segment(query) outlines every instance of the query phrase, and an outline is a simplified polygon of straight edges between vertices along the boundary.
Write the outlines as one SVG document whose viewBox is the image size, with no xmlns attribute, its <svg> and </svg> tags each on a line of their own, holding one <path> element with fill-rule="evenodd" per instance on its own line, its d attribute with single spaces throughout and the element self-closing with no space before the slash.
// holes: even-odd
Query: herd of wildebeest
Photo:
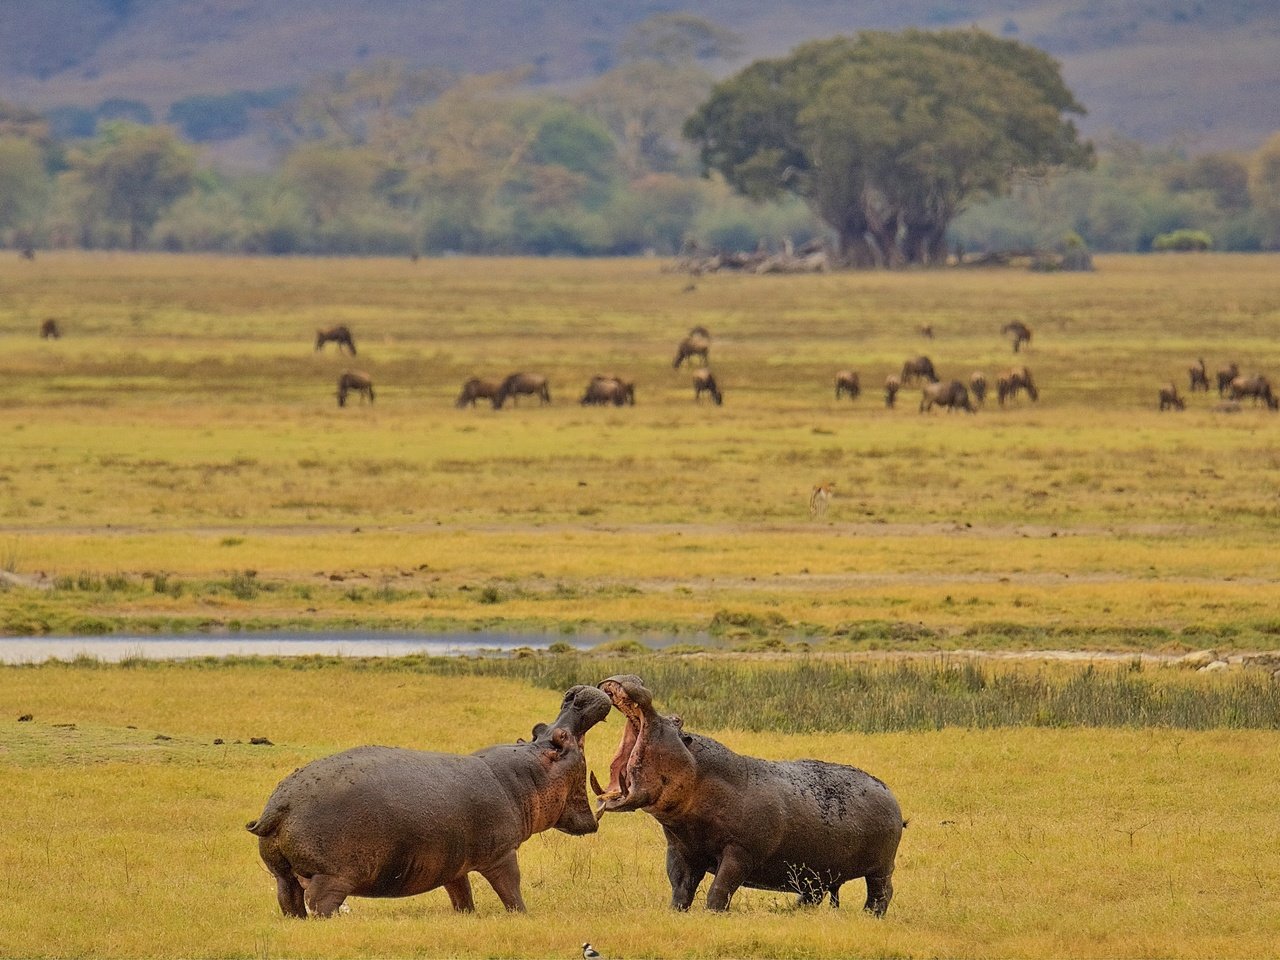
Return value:
<svg viewBox="0 0 1280 960">
<path fill-rule="evenodd" d="M 922 355 L 906 360 L 900 372 L 888 374 L 884 382 L 884 403 L 894 409 L 899 391 L 915 384 L 921 385 L 920 413 L 928 412 L 937 407 L 974 413 L 985 404 L 989 383 L 985 372 L 973 371 L 966 382 L 956 379 L 941 381 L 930 358 Z M 469 378 L 463 385 L 455 404 L 460 408 L 476 405 L 478 400 L 488 400 L 495 409 L 501 409 L 509 399 L 516 404 L 521 396 L 537 397 L 542 405 L 552 402 L 547 376 L 518 371 L 500 379 Z M 1280 410 L 1280 403 L 1267 377 L 1261 374 L 1243 375 L 1237 363 L 1231 362 L 1216 371 L 1215 377 L 1221 412 L 1235 412 L 1246 398 L 1255 406 L 1260 402 L 1273 411 Z M 723 403 L 723 394 L 710 367 L 711 334 L 705 326 L 695 326 L 678 344 L 672 367 L 678 370 L 686 360 L 699 359 L 702 365 L 693 374 L 694 399 L 700 402 L 706 393 L 717 406 Z M 635 405 L 635 382 L 616 375 L 599 373 L 590 380 L 580 400 L 581 405 Z M 1019 364 L 995 377 L 995 395 L 1001 407 L 1024 392 L 1031 401 L 1038 400 L 1039 392 L 1029 367 Z M 347 369 L 338 376 L 337 405 L 344 406 L 352 393 L 371 403 L 375 400 L 374 382 L 367 372 Z M 318 352 L 329 342 L 354 357 L 357 353 L 354 338 L 346 324 L 316 331 L 315 348 Z M 835 399 L 858 397 L 862 389 L 859 372 L 846 368 L 834 374 Z M 1203 357 L 1188 368 L 1189 393 L 1209 392 L 1213 386 Z M 1001 334 L 1010 337 L 1015 354 L 1032 341 L 1032 329 L 1020 320 L 1003 325 Z M 1185 410 L 1185 401 L 1174 382 L 1168 382 L 1158 389 L 1158 410 Z M 41 323 L 40 338 L 58 340 L 63 334 L 57 321 L 51 318 Z M 917 330 L 923 338 L 934 339 L 932 325 Z"/>
</svg>

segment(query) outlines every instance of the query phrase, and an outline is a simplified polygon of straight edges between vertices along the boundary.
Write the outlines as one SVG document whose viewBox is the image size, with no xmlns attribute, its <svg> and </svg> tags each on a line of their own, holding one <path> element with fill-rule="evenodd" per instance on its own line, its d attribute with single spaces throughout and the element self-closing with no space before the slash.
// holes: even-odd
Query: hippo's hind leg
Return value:
<svg viewBox="0 0 1280 960">
<path fill-rule="evenodd" d="M 278 902 L 282 913 L 287 916 L 305 919 L 307 915 L 303 887 L 294 873 L 292 865 L 280 850 L 274 834 L 259 839 L 259 850 L 263 861 L 276 881 Z"/>
<path fill-rule="evenodd" d="M 276 874 L 278 902 L 283 915 L 304 919 L 307 915 L 303 889 L 296 877 L 290 873 L 286 875 Z"/>
<path fill-rule="evenodd" d="M 877 917 L 883 917 L 886 913 L 893 896 L 893 887 L 890 875 L 875 877 L 868 875 L 866 879 L 867 891 L 867 899 L 863 909 Z"/>
<path fill-rule="evenodd" d="M 305 890 L 306 905 L 312 915 L 323 917 L 328 917 L 336 913 L 355 885 L 341 876 L 330 874 L 315 874 L 310 878 Z"/>
</svg>

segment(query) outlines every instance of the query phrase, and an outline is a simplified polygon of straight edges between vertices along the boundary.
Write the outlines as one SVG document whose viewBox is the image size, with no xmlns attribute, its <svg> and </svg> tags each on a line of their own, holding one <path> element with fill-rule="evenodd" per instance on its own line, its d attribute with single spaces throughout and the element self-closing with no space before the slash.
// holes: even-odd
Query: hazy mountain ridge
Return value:
<svg viewBox="0 0 1280 960">
<path fill-rule="evenodd" d="M 1083 128 L 1094 135 L 1111 129 L 1153 143 L 1181 137 L 1194 149 L 1255 147 L 1280 123 L 1280 12 L 1274 0 L 1144 0 L 1114 4 L 1099 0 L 860 0 L 811 0 L 803 5 L 782 0 L 713 0 L 611 4 L 578 0 L 464 2 L 455 0 L 287 0 L 0 0 L 0 98 L 38 109 L 66 106 L 92 107 L 114 97 L 141 101 L 161 120 L 172 104 L 190 96 L 299 87 L 317 75 L 342 71 L 385 58 L 476 73 L 531 64 L 535 81 L 566 86 L 609 69 L 628 27 L 656 13 L 685 10 L 736 30 L 744 37 L 744 59 L 783 53 L 802 40 L 863 29 L 940 28 L 973 25 L 1045 48 L 1062 61 L 1064 77 L 1090 112 Z"/>
</svg>

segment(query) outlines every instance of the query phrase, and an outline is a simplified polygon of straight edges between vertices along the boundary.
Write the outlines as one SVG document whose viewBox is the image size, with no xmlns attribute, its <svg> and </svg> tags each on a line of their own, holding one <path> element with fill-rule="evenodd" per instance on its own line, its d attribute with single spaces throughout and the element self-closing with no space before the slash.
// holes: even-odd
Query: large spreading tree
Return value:
<svg viewBox="0 0 1280 960">
<path fill-rule="evenodd" d="M 1069 115 L 1085 113 L 1062 81 L 1057 63 L 1041 50 L 974 30 L 931 33 L 913 30 L 896 34 L 869 32 L 801 45 L 787 58 L 757 61 L 719 85 L 685 125 L 685 134 L 698 145 L 704 166 L 750 197 L 766 201 L 787 192 L 801 195 L 838 236 L 843 256 L 851 266 L 940 263 L 944 257 L 947 226 L 971 199 L 1003 193 L 1020 176 L 1041 174 L 1054 167 L 1083 167 L 1092 162 L 1092 146 L 1081 141 Z"/>
</svg>

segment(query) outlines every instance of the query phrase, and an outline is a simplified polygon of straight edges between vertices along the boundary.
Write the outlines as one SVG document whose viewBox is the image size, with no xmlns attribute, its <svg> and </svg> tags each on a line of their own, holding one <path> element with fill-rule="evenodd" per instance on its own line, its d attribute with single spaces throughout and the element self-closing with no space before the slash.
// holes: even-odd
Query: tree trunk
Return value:
<svg viewBox="0 0 1280 960">
<path fill-rule="evenodd" d="M 905 240 L 905 254 L 909 263 L 921 265 L 945 265 L 947 252 L 945 242 L 947 223 L 931 220 L 906 223 Z"/>
<path fill-rule="evenodd" d="M 847 265 L 856 269 L 874 269 L 878 264 L 876 253 L 867 235 L 865 229 L 856 231 L 841 229 L 839 235 L 841 257 Z"/>
<path fill-rule="evenodd" d="M 869 227 L 869 232 L 874 242 L 875 252 L 879 265 L 891 269 L 901 266 L 903 262 L 903 255 L 898 243 L 898 223 L 896 218 L 887 222 L 881 223 L 872 223 Z"/>
</svg>

